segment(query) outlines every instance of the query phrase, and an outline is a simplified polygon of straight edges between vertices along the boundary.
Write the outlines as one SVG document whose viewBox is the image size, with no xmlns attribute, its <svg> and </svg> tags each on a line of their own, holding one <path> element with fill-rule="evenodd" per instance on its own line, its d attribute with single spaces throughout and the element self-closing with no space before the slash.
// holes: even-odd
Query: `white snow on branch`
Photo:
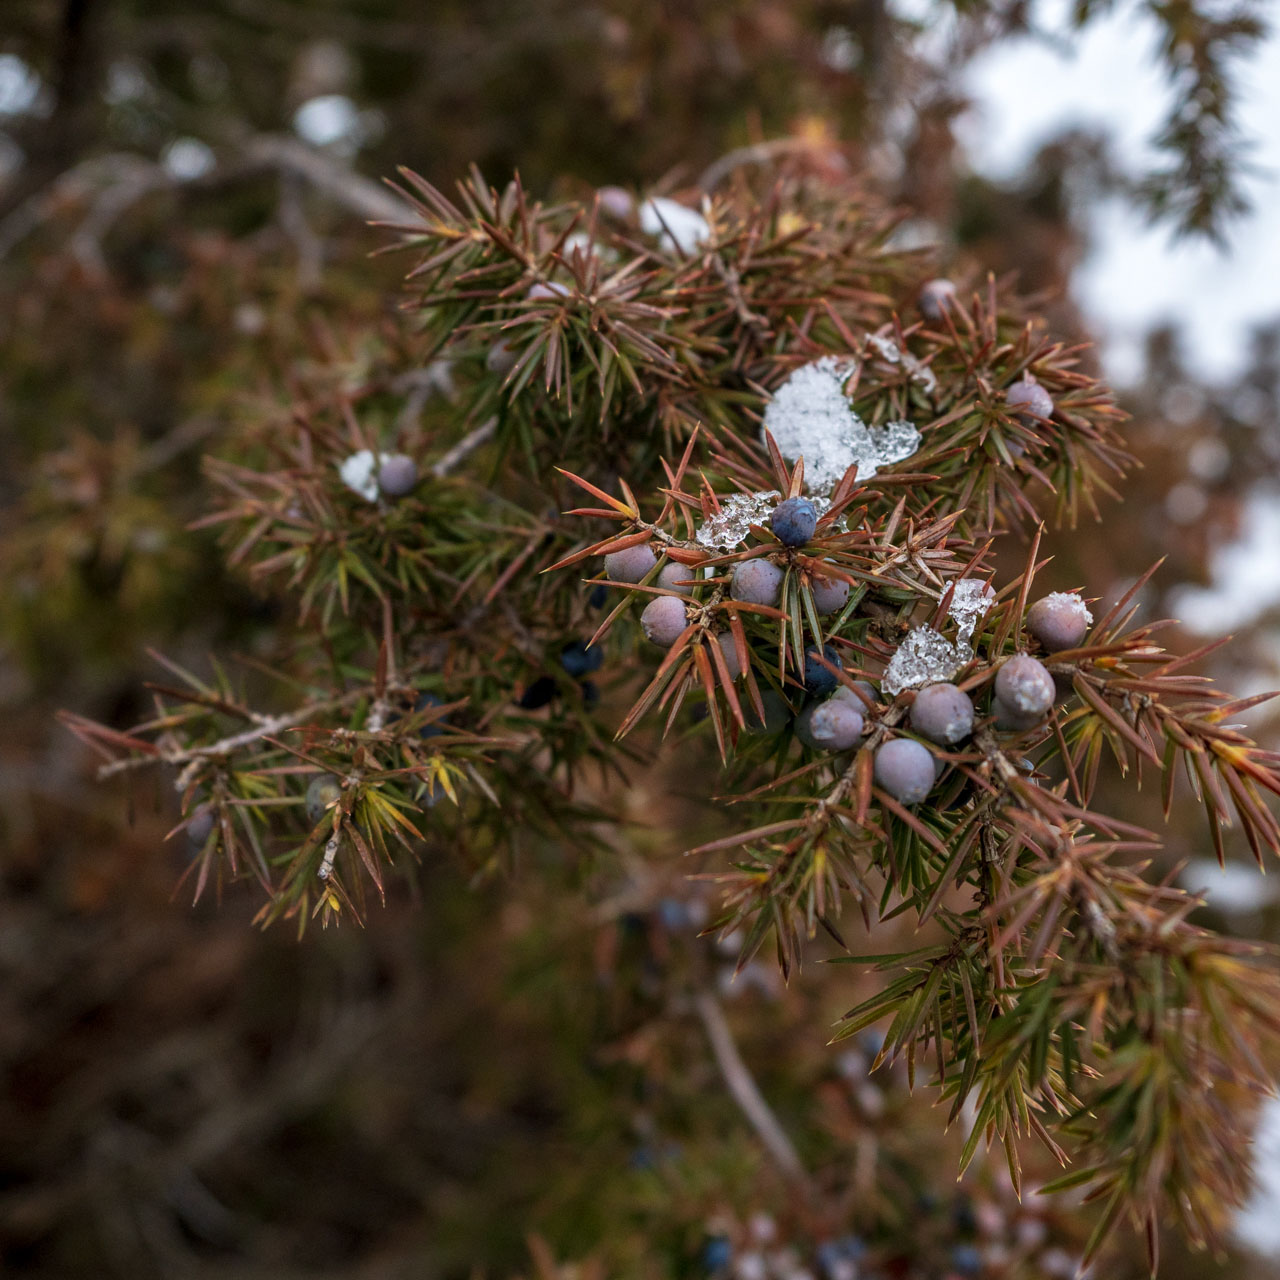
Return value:
<svg viewBox="0 0 1280 1280">
<path fill-rule="evenodd" d="M 711 238 L 711 227 L 701 214 L 667 197 L 653 196 L 642 202 L 639 211 L 640 226 L 645 233 L 657 237 L 664 248 L 688 255 L 692 254 Z"/>
<path fill-rule="evenodd" d="M 804 457 L 806 482 L 814 493 L 829 494 L 851 465 L 857 464 L 859 479 L 869 479 L 881 467 L 904 460 L 917 451 L 922 438 L 912 422 L 892 421 L 881 427 L 869 427 L 854 411 L 843 387 L 857 366 L 851 359 L 827 356 L 797 369 L 777 391 L 764 412 L 764 428 L 773 435 L 783 456 L 792 461 Z"/>
</svg>

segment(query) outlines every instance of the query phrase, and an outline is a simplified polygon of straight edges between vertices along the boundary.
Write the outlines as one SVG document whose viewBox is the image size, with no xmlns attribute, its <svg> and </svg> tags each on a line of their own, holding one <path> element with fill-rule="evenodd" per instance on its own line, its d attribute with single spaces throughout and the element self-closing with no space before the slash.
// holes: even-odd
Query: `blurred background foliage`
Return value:
<svg viewBox="0 0 1280 1280">
<path fill-rule="evenodd" d="M 1091 201 L 1123 190 L 1184 227 L 1228 234 L 1233 184 L 1229 55 L 1256 37 L 1255 13 L 1172 2 L 1146 5 L 1167 35 L 1172 114 L 1170 178 L 1117 172 L 1102 137 L 1070 132 L 1044 146 L 1017 181 L 1000 187 L 972 173 L 956 137 L 967 59 L 1037 21 L 1029 2 L 920 5 L 917 18 L 879 0 L 663 3 L 355 0 L 7 0 L 0 18 L 0 716 L 0 1268 L 6 1275 L 219 1276 L 705 1275 L 730 1251 L 777 1276 L 1067 1275 L 1088 1225 L 1071 1204 L 1016 1203 L 995 1164 L 978 1165 L 957 1188 L 930 1112 L 898 1076 L 867 1076 L 869 1044 L 841 1053 L 824 1047 L 825 1028 L 859 997 L 855 982 L 812 963 L 786 992 L 769 969 L 753 965 L 730 987 L 731 958 L 694 936 L 705 908 L 677 856 L 707 827 L 715 776 L 676 776 L 663 754 L 636 766 L 622 800 L 628 840 L 590 871 L 474 883 L 443 849 L 365 930 L 261 934 L 248 927 L 257 901 L 237 890 L 192 911 L 169 896 L 185 862 L 170 779 L 107 788 L 52 713 L 65 706 L 122 727 L 145 714 L 150 646 L 204 672 L 211 652 L 271 656 L 283 606 L 227 569 L 210 533 L 188 528 L 210 505 L 200 461 L 245 414 L 265 421 L 318 364 L 359 366 L 369 341 L 413 344 L 400 312 L 402 259 L 369 256 L 387 237 L 365 225 L 394 211 L 376 180 L 405 164 L 446 189 L 473 161 L 495 183 L 515 168 L 538 194 L 614 183 L 652 190 L 714 183 L 721 156 L 770 143 L 807 146 L 905 210 L 904 239 L 937 242 L 951 275 L 967 286 L 991 270 L 1040 295 L 1055 336 L 1086 339 L 1070 293 Z M 1100 525 L 1056 538 L 1045 584 L 1109 596 L 1165 554 L 1144 606 L 1167 615 L 1249 522 L 1251 495 L 1276 474 L 1280 328 L 1259 331 L 1248 369 L 1233 386 L 1197 386 L 1174 329 L 1151 335 L 1144 381 L 1129 390 L 1130 443 L 1145 465 Z M 834 1207 L 822 1220 L 791 1200 L 725 1090 L 700 993 L 718 992 L 752 1071 Z M 1216 669 L 1243 694 L 1268 685 L 1278 668 L 1274 609 L 1251 622 Z M 1266 1260 L 1185 1258 L 1169 1240 L 1164 1275 L 1275 1275 Z M 1208 852 L 1202 821 L 1170 823 L 1167 867 Z M 1246 916 L 1211 920 L 1280 937 L 1280 917 L 1259 889 Z M 1104 1274 L 1141 1274 L 1122 1245 Z M 1009 537 L 1008 573 L 1025 554 Z"/>
</svg>

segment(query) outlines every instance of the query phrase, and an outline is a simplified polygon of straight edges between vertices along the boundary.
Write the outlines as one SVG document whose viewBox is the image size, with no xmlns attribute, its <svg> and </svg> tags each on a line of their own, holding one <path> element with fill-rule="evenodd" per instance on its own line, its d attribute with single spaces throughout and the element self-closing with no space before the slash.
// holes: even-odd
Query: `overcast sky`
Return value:
<svg viewBox="0 0 1280 1280">
<path fill-rule="evenodd" d="M 1256 56 L 1237 64 L 1243 132 L 1255 143 L 1250 159 L 1259 172 L 1247 184 L 1255 210 L 1230 228 L 1231 249 L 1225 253 L 1205 243 L 1172 243 L 1168 231 L 1145 229 L 1140 218 L 1117 201 L 1097 210 L 1092 223 L 1095 245 L 1075 284 L 1077 296 L 1097 329 L 1109 375 L 1120 385 L 1132 380 L 1140 369 L 1141 336 L 1154 324 L 1173 318 L 1186 329 L 1198 373 L 1216 380 L 1239 369 L 1250 323 L 1280 315 L 1280 38 L 1273 33 Z M 1152 157 L 1147 144 L 1169 103 L 1169 93 L 1154 62 L 1155 27 L 1131 6 L 1119 6 L 1117 14 L 1097 21 L 1083 34 L 1055 44 L 1030 38 L 1002 43 L 975 63 L 966 81 L 979 106 L 964 124 L 971 160 L 980 170 L 998 178 L 1016 174 L 1039 144 L 1072 123 L 1102 128 L 1111 136 L 1118 158 L 1136 168 Z M 1049 30 L 1066 31 L 1065 4 L 1052 0 L 1036 9 L 1048 16 Z"/>
</svg>

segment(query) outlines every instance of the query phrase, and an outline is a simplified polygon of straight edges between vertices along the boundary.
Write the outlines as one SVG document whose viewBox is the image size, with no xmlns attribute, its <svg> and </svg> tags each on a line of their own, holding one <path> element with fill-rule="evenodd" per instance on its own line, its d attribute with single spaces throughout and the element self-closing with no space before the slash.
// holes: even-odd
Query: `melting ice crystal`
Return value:
<svg viewBox="0 0 1280 1280">
<path fill-rule="evenodd" d="M 990 608 L 995 596 L 993 588 L 987 583 L 979 579 L 964 579 L 955 583 L 949 610 L 949 617 L 957 622 L 958 643 L 967 647 L 978 624 Z"/>
<path fill-rule="evenodd" d="M 887 667 L 882 680 L 882 688 L 891 698 L 906 689 L 949 680 L 969 661 L 972 651 L 966 646 L 953 643 L 929 626 L 920 626 L 913 629 L 902 642 Z"/>
<path fill-rule="evenodd" d="M 720 510 L 697 529 L 695 536 L 697 541 L 708 548 L 726 551 L 731 550 L 746 540 L 751 524 L 768 526 L 771 513 L 782 497 L 777 490 L 749 493 L 736 493 L 719 500 Z M 831 506 L 829 498 L 814 494 L 810 499 L 820 519 Z M 844 530 L 844 516 L 840 515 L 832 522 L 837 529 Z"/>
</svg>

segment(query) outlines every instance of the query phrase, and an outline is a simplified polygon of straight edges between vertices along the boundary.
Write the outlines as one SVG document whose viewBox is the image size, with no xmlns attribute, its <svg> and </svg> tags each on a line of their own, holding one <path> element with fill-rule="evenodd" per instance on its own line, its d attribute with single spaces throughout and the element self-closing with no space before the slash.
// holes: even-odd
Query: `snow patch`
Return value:
<svg viewBox="0 0 1280 1280">
<path fill-rule="evenodd" d="M 880 468 L 908 458 L 920 448 L 921 437 L 914 424 L 907 421 L 893 421 L 881 427 L 869 427 L 854 411 L 844 389 L 857 364 L 849 358 L 826 356 L 796 370 L 777 391 L 764 412 L 764 428 L 773 435 L 783 456 L 792 461 L 804 457 L 805 479 L 812 492 L 829 494 L 851 465 L 857 465 L 859 478 L 866 481 Z"/>
<path fill-rule="evenodd" d="M 701 214 L 667 197 L 655 196 L 647 199 L 640 205 L 639 216 L 642 231 L 658 239 L 663 248 L 689 256 L 711 238 L 711 227 Z"/>
</svg>

